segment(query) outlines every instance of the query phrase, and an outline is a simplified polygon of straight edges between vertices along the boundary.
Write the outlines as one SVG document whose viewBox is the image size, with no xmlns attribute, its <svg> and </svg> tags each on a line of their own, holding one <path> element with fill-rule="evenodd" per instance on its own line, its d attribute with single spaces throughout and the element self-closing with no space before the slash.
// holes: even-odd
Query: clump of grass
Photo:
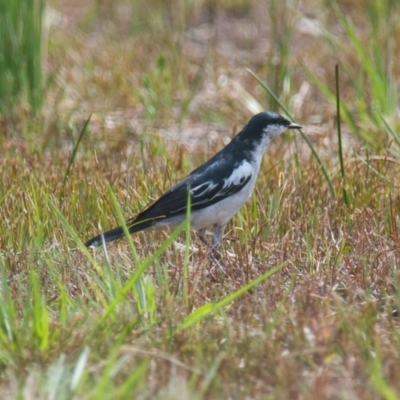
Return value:
<svg viewBox="0 0 400 400">
<path fill-rule="evenodd" d="M 45 1 L 41 0 L 28 1 L 24 0 L 18 3 L 10 2 L 3 2 L 0 6 L 0 111 L 3 116 L 8 116 L 14 112 L 16 106 L 28 106 L 34 115 L 40 110 L 43 102 L 44 90 L 42 75 L 42 51 L 43 42 L 42 38 L 43 30 L 44 9 Z"/>
</svg>

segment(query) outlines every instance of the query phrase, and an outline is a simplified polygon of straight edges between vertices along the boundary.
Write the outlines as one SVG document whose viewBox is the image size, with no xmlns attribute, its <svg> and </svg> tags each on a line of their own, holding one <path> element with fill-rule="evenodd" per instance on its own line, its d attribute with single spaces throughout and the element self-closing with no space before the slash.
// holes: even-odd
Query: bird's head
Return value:
<svg viewBox="0 0 400 400">
<path fill-rule="evenodd" d="M 271 111 L 264 111 L 252 117 L 249 121 L 232 141 L 230 145 L 235 147 L 239 151 L 255 151 L 261 156 L 273 138 L 279 135 L 289 129 L 301 129 L 301 126 L 288 120 L 279 114 Z"/>
<path fill-rule="evenodd" d="M 281 115 L 275 112 L 270 111 L 266 111 L 255 115 L 250 120 L 247 124 L 243 129 L 243 131 L 247 131 L 249 135 L 254 136 L 254 140 L 258 137 L 268 137 L 270 140 L 274 137 L 279 135 L 289 129 L 301 129 L 301 126 L 288 120 Z"/>
</svg>

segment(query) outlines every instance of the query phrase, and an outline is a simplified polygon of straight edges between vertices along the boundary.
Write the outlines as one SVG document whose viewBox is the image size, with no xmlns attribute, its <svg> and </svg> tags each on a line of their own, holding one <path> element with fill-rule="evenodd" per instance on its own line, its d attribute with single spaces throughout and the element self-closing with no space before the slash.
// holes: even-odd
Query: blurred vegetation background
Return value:
<svg viewBox="0 0 400 400">
<path fill-rule="evenodd" d="M 1 70 L 0 109 L 4 120 L 24 113 L 47 115 L 48 122 L 55 113 L 65 116 L 91 112 L 111 115 L 118 112 L 123 119 L 133 114 L 142 119 L 146 125 L 180 123 L 185 119 L 203 123 L 224 122 L 232 115 L 238 115 L 237 120 L 260 108 L 278 110 L 278 104 L 263 91 L 246 69 L 251 69 L 265 82 L 284 104 L 292 105 L 298 118 L 305 116 L 313 121 L 322 116 L 332 119 L 335 113 L 335 64 L 340 64 L 340 77 L 342 117 L 351 134 L 365 142 L 370 148 L 379 149 L 387 145 L 391 138 L 385 121 L 394 128 L 398 109 L 398 39 L 399 27 L 395 17 L 399 4 L 395 1 L 358 0 L 353 2 L 295 1 L 275 1 L 235 0 L 214 2 L 183 0 L 169 2 L 159 1 L 113 1 L 49 2 L 45 8 L 44 0 L 1 3 Z M 328 112 L 320 113 L 323 106 Z"/>
<path fill-rule="evenodd" d="M 33 0 L 35 1 L 3 2 L 0 6 L 0 103 L 0 111 L 5 116 L 13 113 L 16 106 L 26 106 L 34 114 L 41 110 L 44 94 L 44 89 L 42 79 L 42 49 L 47 46 L 42 40 L 45 0 Z"/>
</svg>

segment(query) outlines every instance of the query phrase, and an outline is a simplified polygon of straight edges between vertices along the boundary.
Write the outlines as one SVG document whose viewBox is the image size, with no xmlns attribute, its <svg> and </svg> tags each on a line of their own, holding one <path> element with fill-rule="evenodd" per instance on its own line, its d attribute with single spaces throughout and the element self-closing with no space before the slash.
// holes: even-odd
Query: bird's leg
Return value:
<svg viewBox="0 0 400 400">
<path fill-rule="evenodd" d="M 222 238 L 223 232 L 226 225 L 227 224 L 216 224 L 212 227 L 214 227 L 214 230 L 212 240 L 212 249 L 218 251 Z"/>
<path fill-rule="evenodd" d="M 201 229 L 196 232 L 200 240 L 205 244 L 207 248 L 209 248 L 209 244 L 206 238 L 206 229 Z M 214 261 L 215 257 L 215 254 L 213 248 L 211 249 L 211 253 L 208 253 L 208 257 L 210 261 Z"/>
<path fill-rule="evenodd" d="M 212 238 L 212 251 L 215 258 L 219 259 L 222 257 L 221 256 L 218 250 L 220 246 L 222 239 L 223 232 L 226 225 L 227 224 L 215 224 L 214 226 L 213 224 L 214 230 Z"/>
<path fill-rule="evenodd" d="M 218 250 L 220 246 L 222 239 L 223 232 L 226 225 L 227 224 L 216 224 L 214 225 L 213 226 L 214 230 L 212 238 L 212 244 L 209 255 L 210 261 L 214 261 L 222 259 L 221 258 L 221 256 Z M 201 229 L 197 231 L 197 234 L 200 240 L 209 248 L 209 244 L 206 238 L 206 229 Z"/>
<path fill-rule="evenodd" d="M 210 244 L 207 242 L 206 235 L 206 229 L 201 229 L 197 231 L 197 235 L 202 242 L 207 246 Z"/>
</svg>

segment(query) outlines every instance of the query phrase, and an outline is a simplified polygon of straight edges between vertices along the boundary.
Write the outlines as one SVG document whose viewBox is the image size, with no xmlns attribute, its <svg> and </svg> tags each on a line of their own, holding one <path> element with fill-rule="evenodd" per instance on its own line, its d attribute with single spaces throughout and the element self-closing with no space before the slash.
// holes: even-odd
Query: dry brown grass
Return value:
<svg viewBox="0 0 400 400">
<path fill-rule="evenodd" d="M 11 122 L 5 115 L 2 121 L 0 176 L 1 233 L 0 237 L 1 295 L 0 342 L 1 392 L 5 398 L 67 399 L 71 398 L 248 399 L 396 399 L 400 392 L 399 275 L 400 252 L 399 233 L 400 194 L 398 146 L 372 111 L 378 103 L 357 52 L 331 6 L 316 0 L 308 0 L 298 4 L 259 1 L 185 2 L 68 1 L 55 0 L 48 4 L 52 22 L 44 68 L 55 77 L 47 92 L 43 116 L 34 121 L 26 117 Z M 184 233 L 147 267 L 135 284 L 125 289 L 140 264 L 157 252 L 170 233 L 134 235 L 139 264 L 126 240 L 108 245 L 108 255 L 97 249 L 91 258 L 77 241 L 118 223 L 117 211 L 109 190 L 115 193 L 124 216 L 131 216 L 223 146 L 255 111 L 251 96 L 265 108 L 277 107 L 245 69 L 251 68 L 274 89 L 281 101 L 291 109 L 324 163 L 334 188 L 333 195 L 318 165 L 300 136 L 279 138 L 268 151 L 253 198 L 228 227 L 224 241 L 222 263 L 210 262 L 205 248 L 192 236 L 187 263 Z M 340 174 L 334 102 L 314 81 L 334 91 L 334 64 L 341 64 L 341 100 L 356 122 L 343 118 L 345 179 Z M 366 12 L 375 10 L 375 2 L 361 0 L 339 5 L 344 15 L 355 24 L 353 29 L 366 49 L 371 49 L 372 23 Z M 385 31 L 381 13 L 375 21 L 382 28 L 374 46 L 391 44 L 390 75 L 394 85 L 399 88 L 400 23 L 389 17 Z M 182 322 L 203 306 L 220 301 L 282 263 L 282 269 L 234 301 L 183 330 Z M 64 185 L 64 179 L 74 145 L 90 112 L 93 116 Z M 395 131 L 398 126 L 398 103 L 393 113 L 388 106 L 383 115 Z M 343 186 L 347 192 L 350 204 L 343 202 Z"/>
</svg>

